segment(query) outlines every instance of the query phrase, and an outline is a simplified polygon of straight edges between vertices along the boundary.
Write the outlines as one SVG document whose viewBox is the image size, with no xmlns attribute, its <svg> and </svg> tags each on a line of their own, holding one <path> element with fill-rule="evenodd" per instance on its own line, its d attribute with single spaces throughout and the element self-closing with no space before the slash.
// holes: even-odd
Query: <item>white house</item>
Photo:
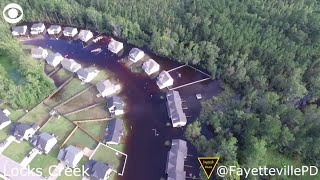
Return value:
<svg viewBox="0 0 320 180">
<path fill-rule="evenodd" d="M 54 54 L 49 54 L 46 58 L 46 62 L 50 65 L 54 67 L 58 66 L 64 58 L 60 53 L 56 53 Z"/>
<path fill-rule="evenodd" d="M 10 129 L 9 134 L 13 136 L 19 141 L 25 140 L 29 140 L 34 135 L 36 131 L 40 128 L 39 125 L 35 124 L 31 124 L 31 125 L 23 123 L 18 123 L 20 122 L 13 124 Z"/>
<path fill-rule="evenodd" d="M 31 27 L 31 29 L 30 34 L 33 35 L 37 35 L 43 33 L 45 31 L 45 27 L 44 23 L 35 23 L 37 24 L 33 24 Z"/>
<path fill-rule="evenodd" d="M 59 34 L 62 30 L 61 26 L 59 25 L 51 25 L 47 30 L 48 34 L 50 35 L 54 35 Z"/>
<path fill-rule="evenodd" d="M 142 67 L 145 72 L 149 75 L 153 74 L 154 73 L 159 71 L 160 70 L 160 66 L 157 62 L 152 59 L 149 59 L 149 60 L 143 63 Z"/>
<path fill-rule="evenodd" d="M 108 110 L 111 115 L 120 115 L 124 114 L 124 110 L 125 104 L 121 97 L 117 96 L 113 96 L 110 98 L 108 98 L 107 102 L 107 106 Z"/>
<path fill-rule="evenodd" d="M 73 72 L 77 72 L 80 68 L 81 70 L 81 65 L 72 59 L 64 58 L 61 62 L 63 68 L 69 71 L 75 73 Z"/>
<path fill-rule="evenodd" d="M 181 127 L 186 125 L 187 121 L 187 119 L 185 113 L 183 112 L 182 101 L 182 100 L 178 91 L 170 91 L 166 94 L 167 102 L 167 107 L 168 115 L 172 122 L 173 127 Z"/>
<path fill-rule="evenodd" d="M 52 135 L 45 132 L 44 132 L 39 135 L 36 135 L 32 137 L 31 142 L 32 145 L 41 152 L 47 154 L 50 152 L 57 143 L 57 141 L 56 137 Z"/>
<path fill-rule="evenodd" d="M 39 47 L 37 48 L 33 48 L 31 51 L 31 55 L 33 58 L 40 59 L 44 59 L 48 56 L 48 52 L 47 50 L 42 48 L 43 47 Z"/>
<path fill-rule="evenodd" d="M 107 164 L 93 160 L 90 160 L 86 162 L 84 166 L 84 169 L 87 170 L 89 176 L 88 178 L 95 180 L 107 180 L 110 176 L 112 174 L 113 170 L 111 166 Z"/>
<path fill-rule="evenodd" d="M 116 54 L 120 52 L 123 48 L 123 43 L 115 40 L 114 41 L 113 37 L 108 45 L 108 49 L 112 52 Z"/>
<path fill-rule="evenodd" d="M 135 63 L 142 59 L 144 56 L 144 52 L 141 50 L 137 48 L 132 48 L 129 53 L 129 60 Z"/>
<path fill-rule="evenodd" d="M 9 114 L 4 110 L 5 111 L 0 111 L 0 130 L 1 130 L 6 127 L 10 124 L 11 124 L 11 122 L 8 116 L 9 116 L 10 112 Z"/>
<path fill-rule="evenodd" d="M 87 83 L 90 82 L 98 75 L 99 71 L 98 70 L 88 69 L 90 68 L 86 68 L 82 69 L 79 69 L 77 72 L 78 77 L 83 83 Z"/>
<path fill-rule="evenodd" d="M 25 25 L 23 26 L 17 26 L 13 29 L 12 34 L 14 36 L 22 36 L 26 35 L 27 31 L 27 26 Z"/>
<path fill-rule="evenodd" d="M 82 41 L 87 42 L 91 39 L 93 38 L 93 33 L 89 30 L 80 30 L 79 34 L 78 35 L 79 39 Z"/>
<path fill-rule="evenodd" d="M 162 89 L 173 85 L 173 79 L 170 74 L 166 71 L 162 71 L 159 75 L 157 79 L 157 82 L 156 82 L 159 88 Z"/>
<path fill-rule="evenodd" d="M 63 31 L 63 35 L 66 37 L 74 37 L 77 33 L 78 35 L 78 29 L 73 27 L 65 27 Z"/>
<path fill-rule="evenodd" d="M 67 166 L 71 168 L 75 168 L 82 158 L 84 154 L 83 154 L 82 150 L 78 148 L 71 145 L 64 149 L 60 149 L 57 159 L 60 161 L 64 162 Z"/>
<path fill-rule="evenodd" d="M 103 80 L 105 81 L 99 81 L 96 86 L 98 91 L 99 91 L 99 94 L 96 96 L 103 97 L 109 96 L 115 93 L 119 90 L 120 90 L 120 85 L 116 85 L 112 83 L 112 82 L 108 80 Z"/>
</svg>

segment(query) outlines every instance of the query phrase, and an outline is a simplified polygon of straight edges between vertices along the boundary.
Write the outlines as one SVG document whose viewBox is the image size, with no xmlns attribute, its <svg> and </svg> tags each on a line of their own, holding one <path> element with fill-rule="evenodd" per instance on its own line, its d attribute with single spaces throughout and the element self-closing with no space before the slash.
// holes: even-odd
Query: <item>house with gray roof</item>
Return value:
<svg viewBox="0 0 320 180">
<path fill-rule="evenodd" d="M 50 53 L 46 58 L 46 62 L 50 65 L 54 67 L 57 67 L 61 62 L 64 58 L 61 54 L 57 52 L 58 53 Z"/>
<path fill-rule="evenodd" d="M 183 112 L 182 101 L 182 100 L 178 91 L 170 91 L 166 93 L 167 103 L 167 107 L 168 115 L 172 122 L 173 127 L 178 127 L 185 126 L 187 122 L 187 119 L 185 113 Z"/>
<path fill-rule="evenodd" d="M 85 68 L 83 69 L 79 69 L 77 72 L 78 78 L 84 83 L 88 83 L 92 81 L 98 74 L 99 72 L 98 70 L 94 70 L 89 68 Z"/>
<path fill-rule="evenodd" d="M 64 58 L 61 62 L 62 67 L 67 70 L 74 73 L 81 69 L 81 65 L 74 60 L 72 59 Z"/>
<path fill-rule="evenodd" d="M 120 90 L 120 85 L 113 84 L 110 80 L 102 80 L 104 81 L 99 81 L 96 85 L 97 89 L 99 93 L 97 96 L 100 97 L 106 97 L 111 95 L 115 93 L 119 90 Z"/>
<path fill-rule="evenodd" d="M 57 141 L 56 137 L 52 135 L 45 132 L 44 132 L 39 135 L 34 135 L 31 140 L 31 144 L 37 149 L 41 152 L 47 154 L 50 152 L 57 143 Z"/>
<path fill-rule="evenodd" d="M 92 180 L 107 180 L 110 176 L 113 171 L 112 167 L 111 166 L 101 162 L 93 160 L 90 160 L 85 163 L 84 168 L 87 172 L 89 174 L 89 178 Z"/>
<path fill-rule="evenodd" d="M 31 124 L 19 123 L 19 122 L 14 124 L 10 127 L 9 134 L 13 136 L 19 141 L 25 140 L 29 140 L 34 135 L 36 131 L 40 128 L 39 125 L 35 124 L 36 123 L 29 125 Z"/>
<path fill-rule="evenodd" d="M 167 87 L 172 86 L 174 81 L 170 74 L 166 71 L 162 71 L 157 78 L 157 81 L 156 82 L 159 88 L 159 89 L 163 89 Z"/>
<path fill-rule="evenodd" d="M 39 22 L 41 23 L 36 23 L 31 26 L 31 29 L 30 34 L 33 35 L 37 35 L 43 33 L 45 31 L 45 27 L 44 23 L 43 23 Z"/>
<path fill-rule="evenodd" d="M 63 31 L 63 35 L 66 37 L 74 37 L 77 33 L 78 35 L 78 29 L 74 27 L 65 27 Z"/>
<path fill-rule="evenodd" d="M 123 135 L 124 131 L 123 120 L 121 119 L 114 119 L 110 120 L 108 125 L 106 129 L 106 131 L 105 140 L 106 144 L 119 144 Z"/>
<path fill-rule="evenodd" d="M 144 52 L 141 50 L 137 48 L 132 48 L 129 53 L 129 60 L 133 62 L 134 63 L 138 62 L 140 60 L 144 57 Z"/>
<path fill-rule="evenodd" d="M 31 55 L 33 58 L 40 59 L 45 59 L 48 55 L 48 51 L 45 49 L 41 47 L 36 47 L 38 48 L 33 48 L 31 51 Z"/>
<path fill-rule="evenodd" d="M 186 173 L 184 170 L 184 163 L 185 159 L 187 156 L 187 146 L 186 141 L 185 141 L 178 139 L 173 139 L 172 142 L 171 150 L 169 152 L 167 157 L 167 161 L 166 172 L 168 176 L 168 180 L 185 180 L 186 178 Z"/>
<path fill-rule="evenodd" d="M 111 39 L 111 40 L 109 44 L 108 45 L 108 49 L 112 52 L 116 54 L 120 52 L 123 48 L 123 43 L 115 40 L 112 38 Z"/>
<path fill-rule="evenodd" d="M 11 124 L 11 122 L 8 116 L 9 115 L 4 112 L 5 111 L 0 111 L 0 130 L 1 130 L 6 127 L 10 124 Z"/>
<path fill-rule="evenodd" d="M 124 114 L 124 110 L 125 104 L 121 97 L 117 96 L 113 96 L 107 99 L 107 105 L 108 111 L 111 113 L 109 114 L 116 115 L 120 115 Z"/>
<path fill-rule="evenodd" d="M 160 70 L 160 66 L 155 60 L 151 59 L 147 60 L 147 61 L 143 63 L 142 68 L 148 75 L 150 75 L 159 71 Z"/>
<path fill-rule="evenodd" d="M 59 34 L 62 30 L 61 26 L 59 25 L 51 25 L 47 30 L 48 34 L 51 35 L 55 35 Z"/>
<path fill-rule="evenodd" d="M 57 159 L 62 162 L 64 162 L 67 166 L 71 168 L 75 168 L 78 164 L 82 158 L 83 157 L 83 153 L 82 150 L 74 146 L 71 145 L 64 149 L 60 149 Z"/>
<path fill-rule="evenodd" d="M 22 36 L 26 35 L 27 31 L 27 26 L 25 25 L 23 26 L 17 26 L 13 29 L 12 34 L 14 36 Z"/>
<path fill-rule="evenodd" d="M 88 42 L 89 40 L 93 38 L 93 33 L 89 30 L 80 30 L 79 34 L 78 35 L 79 39 L 84 42 Z"/>
</svg>

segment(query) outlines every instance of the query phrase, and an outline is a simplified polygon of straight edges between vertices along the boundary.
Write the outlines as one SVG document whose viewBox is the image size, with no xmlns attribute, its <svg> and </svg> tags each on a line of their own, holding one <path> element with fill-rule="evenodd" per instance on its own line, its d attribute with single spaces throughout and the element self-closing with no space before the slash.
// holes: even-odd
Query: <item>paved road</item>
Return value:
<svg viewBox="0 0 320 180">
<path fill-rule="evenodd" d="M 52 173 L 52 175 L 47 179 L 50 180 L 56 180 L 58 177 L 60 173 L 61 175 L 61 173 L 64 169 L 65 168 L 65 164 L 62 162 L 60 162 L 57 166 Z"/>
<path fill-rule="evenodd" d="M 31 150 L 32 155 L 31 153 L 29 156 L 30 157 L 25 157 L 21 163 L 19 164 L 23 167 L 27 167 L 36 156 L 37 155 L 40 153 L 38 149 L 34 148 Z"/>
<path fill-rule="evenodd" d="M 43 178 L 42 177 L 37 175 L 31 171 L 24 168 L 20 165 L 14 161 L 1 154 L 0 155 L 0 173 L 8 177 L 12 180 L 43 180 Z M 17 171 L 21 172 L 20 175 L 14 175 L 18 172 Z"/>
</svg>

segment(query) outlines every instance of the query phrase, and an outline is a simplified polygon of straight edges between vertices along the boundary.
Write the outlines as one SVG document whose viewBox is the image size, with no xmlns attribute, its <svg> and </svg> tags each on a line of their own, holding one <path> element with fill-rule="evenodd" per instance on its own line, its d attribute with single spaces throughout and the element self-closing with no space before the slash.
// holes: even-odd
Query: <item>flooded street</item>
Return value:
<svg viewBox="0 0 320 180">
<path fill-rule="evenodd" d="M 165 95 L 165 91 L 160 91 L 155 80 L 151 78 L 144 73 L 139 74 L 133 73 L 122 63 L 117 62 L 127 56 L 132 46 L 124 43 L 124 51 L 120 57 L 107 50 L 107 46 L 103 44 L 100 48 L 104 51 L 97 55 L 90 52 L 91 50 L 96 48 L 97 44 L 93 44 L 84 49 L 82 43 L 78 41 L 71 41 L 51 39 L 47 36 L 43 39 L 33 39 L 21 41 L 25 45 L 32 45 L 50 49 L 54 52 L 58 52 L 64 56 L 68 54 L 68 58 L 74 59 L 85 67 L 94 65 L 98 68 L 110 71 L 115 75 L 114 79 L 118 79 L 122 87 L 121 95 L 127 97 L 127 105 L 128 111 L 125 115 L 125 119 L 129 130 L 129 135 L 126 140 L 126 151 L 128 158 L 125 172 L 123 177 L 119 176 L 119 179 L 130 180 L 158 180 L 162 177 L 165 177 L 165 173 L 167 154 L 170 148 L 169 146 L 165 146 L 165 142 L 174 138 L 179 138 L 184 139 L 184 128 L 175 128 L 166 125 L 170 120 L 167 114 Z M 222 91 L 218 82 L 209 80 L 189 86 L 178 89 L 184 102 L 182 106 L 186 107 L 185 113 L 188 117 L 188 124 L 194 121 L 199 114 L 201 109 L 201 101 L 209 99 Z M 206 76 L 188 67 L 184 67 L 170 73 L 175 80 L 174 86 L 179 86 L 197 80 L 206 78 Z M 188 176 L 190 174 L 198 176 L 200 170 L 197 158 L 199 154 L 192 145 L 188 142 L 188 154 L 193 155 L 188 157 L 185 163 L 189 167 L 185 167 Z M 180 65 L 171 60 L 160 58 L 151 53 L 145 52 L 152 58 L 159 63 L 162 69 L 168 70 Z M 202 100 L 197 100 L 195 96 L 198 92 L 202 94 Z M 153 129 L 157 129 L 158 137 Z M 178 74 L 181 74 L 181 78 L 178 78 Z"/>
</svg>

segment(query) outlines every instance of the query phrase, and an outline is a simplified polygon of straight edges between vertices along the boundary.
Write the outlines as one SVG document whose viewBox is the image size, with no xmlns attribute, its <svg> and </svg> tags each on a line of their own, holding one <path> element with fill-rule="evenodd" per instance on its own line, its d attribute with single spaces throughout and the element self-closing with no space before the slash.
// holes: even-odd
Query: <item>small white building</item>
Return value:
<svg viewBox="0 0 320 180">
<path fill-rule="evenodd" d="M 22 36 L 26 35 L 27 31 L 27 26 L 25 25 L 23 26 L 17 26 L 13 29 L 12 34 L 14 36 Z"/>
<path fill-rule="evenodd" d="M 173 127 L 181 127 L 186 125 L 187 121 L 187 119 L 185 113 L 183 112 L 182 101 L 182 100 L 178 91 L 170 91 L 166 94 L 167 102 L 167 107 L 168 115 L 172 122 Z"/>
<path fill-rule="evenodd" d="M 77 33 L 78 35 L 78 29 L 74 27 L 65 27 L 63 31 L 63 35 L 66 37 L 74 37 Z"/>
<path fill-rule="evenodd" d="M 54 67 L 58 66 L 64 58 L 60 53 L 56 53 L 54 54 L 49 54 L 46 58 L 46 62 L 50 65 Z"/>
<path fill-rule="evenodd" d="M 44 132 L 39 135 L 34 135 L 31 140 L 31 144 L 42 153 L 48 154 L 53 148 L 57 143 L 57 141 L 56 137 L 52 135 L 45 132 Z"/>
<path fill-rule="evenodd" d="M 61 26 L 59 25 L 51 25 L 47 30 L 48 34 L 50 35 L 54 35 L 59 34 L 62 30 Z"/>
<path fill-rule="evenodd" d="M 84 154 L 83 154 L 82 150 L 74 146 L 71 145 L 64 149 L 60 149 L 57 159 L 62 162 L 64 162 L 67 166 L 71 168 L 75 168 L 78 164 L 82 158 Z"/>
<path fill-rule="evenodd" d="M 26 140 L 30 140 L 28 139 L 32 138 L 35 133 L 40 127 L 40 126 L 34 123 L 35 124 L 28 125 L 30 124 L 20 123 L 18 122 L 14 124 L 10 127 L 9 134 L 13 136 L 19 141 Z"/>
<path fill-rule="evenodd" d="M 78 35 L 79 39 L 84 42 L 88 42 L 89 40 L 93 38 L 93 33 L 89 30 L 80 30 L 79 34 Z"/>
<path fill-rule="evenodd" d="M 113 37 L 108 45 L 108 49 L 112 52 L 116 54 L 120 52 L 123 48 L 123 43 L 115 40 L 114 41 Z"/>
<path fill-rule="evenodd" d="M 157 79 L 157 82 L 156 82 L 159 88 L 162 89 L 167 87 L 172 86 L 174 81 L 170 74 L 166 71 L 162 71 L 159 75 Z"/>
<path fill-rule="evenodd" d="M 11 124 L 11 122 L 8 116 L 9 116 L 10 113 L 6 113 L 9 111 L 6 110 L 2 110 L 4 111 L 0 111 L 0 130 L 1 130 L 6 127 L 10 124 Z"/>
<path fill-rule="evenodd" d="M 129 53 L 129 60 L 135 63 L 142 59 L 144 56 L 144 52 L 141 50 L 137 48 L 132 48 Z"/>
<path fill-rule="evenodd" d="M 77 72 L 77 74 L 80 80 L 84 83 L 88 83 L 90 82 L 98 75 L 99 71 L 98 70 L 88 69 L 90 68 L 85 68 L 83 69 L 79 69 Z"/>
<path fill-rule="evenodd" d="M 118 96 L 113 96 L 110 98 L 108 98 L 107 102 L 107 106 L 108 110 L 111 115 L 116 115 L 114 116 L 122 115 L 124 114 L 124 110 L 125 104 L 122 98 Z"/>
<path fill-rule="evenodd" d="M 31 55 L 33 58 L 40 59 L 44 59 L 48 56 L 48 52 L 47 50 L 42 48 L 43 47 L 39 47 L 37 48 L 33 48 L 31 51 Z"/>
<path fill-rule="evenodd" d="M 44 23 L 35 23 L 37 24 L 33 24 L 31 27 L 31 29 L 30 34 L 33 35 L 37 35 L 43 33 L 45 31 L 45 27 Z"/>
<path fill-rule="evenodd" d="M 159 71 L 160 70 L 160 66 L 155 60 L 151 59 L 149 59 L 149 60 L 143 63 L 142 67 L 145 72 L 149 75 L 150 75 L 154 73 Z"/>
<path fill-rule="evenodd" d="M 111 95 L 115 93 L 120 90 L 120 85 L 116 85 L 114 84 L 109 80 L 105 80 L 103 81 L 99 81 L 96 86 L 98 91 L 99 91 L 98 97 L 106 97 Z"/>
<path fill-rule="evenodd" d="M 69 71 L 74 73 L 75 72 L 76 72 L 81 69 L 81 65 L 74 60 L 72 59 L 64 58 L 61 62 L 63 68 Z"/>
</svg>

